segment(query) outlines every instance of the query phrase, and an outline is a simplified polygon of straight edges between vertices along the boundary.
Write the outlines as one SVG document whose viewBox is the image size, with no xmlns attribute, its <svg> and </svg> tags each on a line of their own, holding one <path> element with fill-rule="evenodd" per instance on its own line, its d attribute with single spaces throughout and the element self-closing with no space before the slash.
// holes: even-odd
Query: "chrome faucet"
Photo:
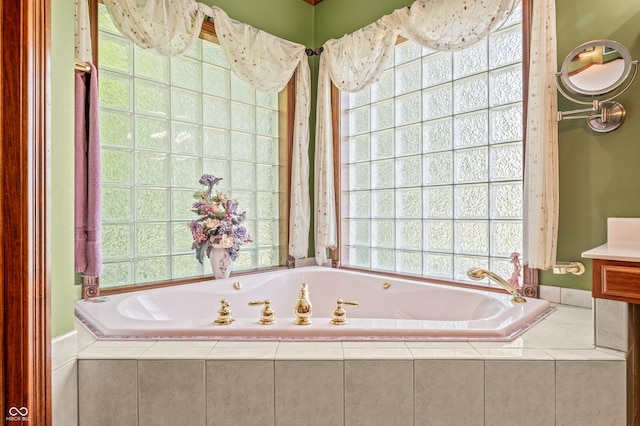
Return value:
<svg viewBox="0 0 640 426">
<path fill-rule="evenodd" d="M 526 300 L 522 294 L 517 290 L 509 283 L 505 280 L 496 274 L 490 271 L 485 270 L 480 268 L 472 268 L 467 271 L 467 275 L 470 279 L 478 281 L 488 277 L 500 285 L 508 292 L 513 296 L 512 301 L 516 303 L 525 303 Z"/>
</svg>

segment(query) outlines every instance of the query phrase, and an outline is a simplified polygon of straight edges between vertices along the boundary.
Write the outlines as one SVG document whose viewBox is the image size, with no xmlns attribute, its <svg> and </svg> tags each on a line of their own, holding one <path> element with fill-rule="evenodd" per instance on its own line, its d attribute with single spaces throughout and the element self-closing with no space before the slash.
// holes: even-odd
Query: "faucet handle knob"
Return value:
<svg viewBox="0 0 640 426">
<path fill-rule="evenodd" d="M 231 315 L 231 311 L 229 308 L 229 303 L 227 299 L 220 300 L 221 306 L 218 312 L 218 318 L 214 322 L 214 324 L 219 325 L 228 325 L 234 322 L 234 320 Z"/>
<path fill-rule="evenodd" d="M 252 301 L 248 302 L 248 306 L 255 306 L 266 305 L 261 311 L 261 316 L 259 320 L 258 319 L 258 324 L 265 325 L 270 325 L 275 323 L 275 315 L 274 311 L 270 307 L 271 300 L 267 299 L 263 301 Z"/>
<path fill-rule="evenodd" d="M 332 314 L 332 318 L 330 323 L 334 325 L 343 325 L 347 324 L 346 316 L 346 312 L 342 306 L 343 305 L 347 305 L 358 306 L 360 303 L 353 301 L 345 301 L 341 299 L 337 299 L 336 303 L 337 305 Z"/>
</svg>

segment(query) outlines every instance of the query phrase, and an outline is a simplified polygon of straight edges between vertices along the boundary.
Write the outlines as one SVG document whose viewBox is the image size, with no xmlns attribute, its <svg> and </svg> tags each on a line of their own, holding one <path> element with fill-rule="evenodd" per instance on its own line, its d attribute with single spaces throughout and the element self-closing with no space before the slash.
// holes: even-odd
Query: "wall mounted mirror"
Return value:
<svg viewBox="0 0 640 426">
<path fill-rule="evenodd" d="M 628 50 L 621 44 L 611 40 L 594 40 L 579 45 L 568 54 L 563 62 L 561 70 L 556 75 L 558 79 L 557 84 L 558 89 L 563 96 L 575 103 L 592 106 L 588 108 L 562 112 L 558 112 L 558 121 L 569 119 L 587 119 L 588 126 L 593 130 L 599 132 L 609 132 L 615 130 L 623 123 L 626 113 L 622 105 L 614 100 L 628 89 L 636 78 L 638 66 L 638 61 L 632 59 Z"/>
</svg>

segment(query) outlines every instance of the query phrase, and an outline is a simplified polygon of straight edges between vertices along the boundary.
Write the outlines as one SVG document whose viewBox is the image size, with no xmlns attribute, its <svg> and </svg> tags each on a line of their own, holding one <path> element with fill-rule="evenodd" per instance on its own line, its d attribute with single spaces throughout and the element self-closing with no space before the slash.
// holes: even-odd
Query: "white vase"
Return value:
<svg viewBox="0 0 640 426">
<path fill-rule="evenodd" d="M 223 247 L 219 244 L 213 244 L 210 252 L 209 257 L 213 273 L 216 279 L 227 278 L 229 277 L 232 267 L 233 262 L 227 249 Z"/>
</svg>

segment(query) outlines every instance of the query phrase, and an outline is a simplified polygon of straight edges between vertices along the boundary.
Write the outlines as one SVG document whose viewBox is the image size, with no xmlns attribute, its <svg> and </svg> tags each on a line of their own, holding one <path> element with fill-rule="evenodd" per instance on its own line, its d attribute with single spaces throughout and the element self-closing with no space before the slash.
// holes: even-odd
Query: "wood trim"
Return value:
<svg viewBox="0 0 640 426">
<path fill-rule="evenodd" d="M 3 421 L 10 422 L 10 407 L 27 408 L 26 420 L 19 418 L 19 424 L 51 426 L 51 395 L 48 252 L 49 246 L 48 140 L 49 134 L 48 98 L 49 82 L 48 74 L 50 18 L 50 3 L 46 0 L 0 0 L 0 14 L 11 19 L 3 19 L 0 28 L 0 52 L 2 56 L 0 92 L 0 137 L 1 141 L 0 162 L 2 193 L 0 200 L 1 277 L 0 288 L 0 396 L 0 415 Z"/>
<path fill-rule="evenodd" d="M 279 114 L 280 118 L 279 123 L 279 156 L 280 154 L 279 162 L 281 165 L 279 173 L 279 182 L 280 188 L 288 188 L 288 191 L 280 191 L 281 199 L 279 205 L 279 222 L 280 232 L 279 239 L 280 249 L 279 256 L 280 260 L 279 265 L 287 264 L 288 260 L 290 231 L 291 187 L 291 174 L 292 168 L 295 118 L 296 102 L 296 74 L 294 74 L 285 88 L 279 95 Z"/>
<path fill-rule="evenodd" d="M 528 265 L 524 265 L 523 272 L 523 287 L 522 289 L 523 293 L 526 297 L 539 298 L 539 270 L 529 268 Z"/>
<path fill-rule="evenodd" d="M 331 100 L 332 120 L 333 124 L 332 128 L 332 132 L 334 159 L 334 183 L 335 205 L 337 243 L 336 248 L 331 251 L 331 266 L 334 268 L 339 268 L 341 263 L 340 252 L 340 245 L 342 228 L 341 223 L 341 155 L 342 123 L 341 117 L 342 113 L 342 99 L 340 91 L 332 81 L 331 86 Z"/>
<path fill-rule="evenodd" d="M 210 42 L 214 43 L 219 44 L 219 42 L 216 31 L 214 23 L 205 18 L 203 21 L 199 37 Z"/>
<path fill-rule="evenodd" d="M 99 61 L 98 36 L 98 0 L 89 0 L 88 3 L 89 18 L 90 24 L 91 48 L 92 50 L 92 59 L 93 63 L 96 68 Z"/>
<path fill-rule="evenodd" d="M 533 0 L 522 0 L 522 11 L 523 15 L 522 20 L 523 30 L 522 61 L 523 95 L 523 132 L 522 136 L 523 140 L 523 178 L 524 176 L 524 167 L 526 156 L 526 136 L 528 113 L 529 76 L 530 72 L 529 73 L 531 35 L 532 25 L 532 14 Z"/>
</svg>

